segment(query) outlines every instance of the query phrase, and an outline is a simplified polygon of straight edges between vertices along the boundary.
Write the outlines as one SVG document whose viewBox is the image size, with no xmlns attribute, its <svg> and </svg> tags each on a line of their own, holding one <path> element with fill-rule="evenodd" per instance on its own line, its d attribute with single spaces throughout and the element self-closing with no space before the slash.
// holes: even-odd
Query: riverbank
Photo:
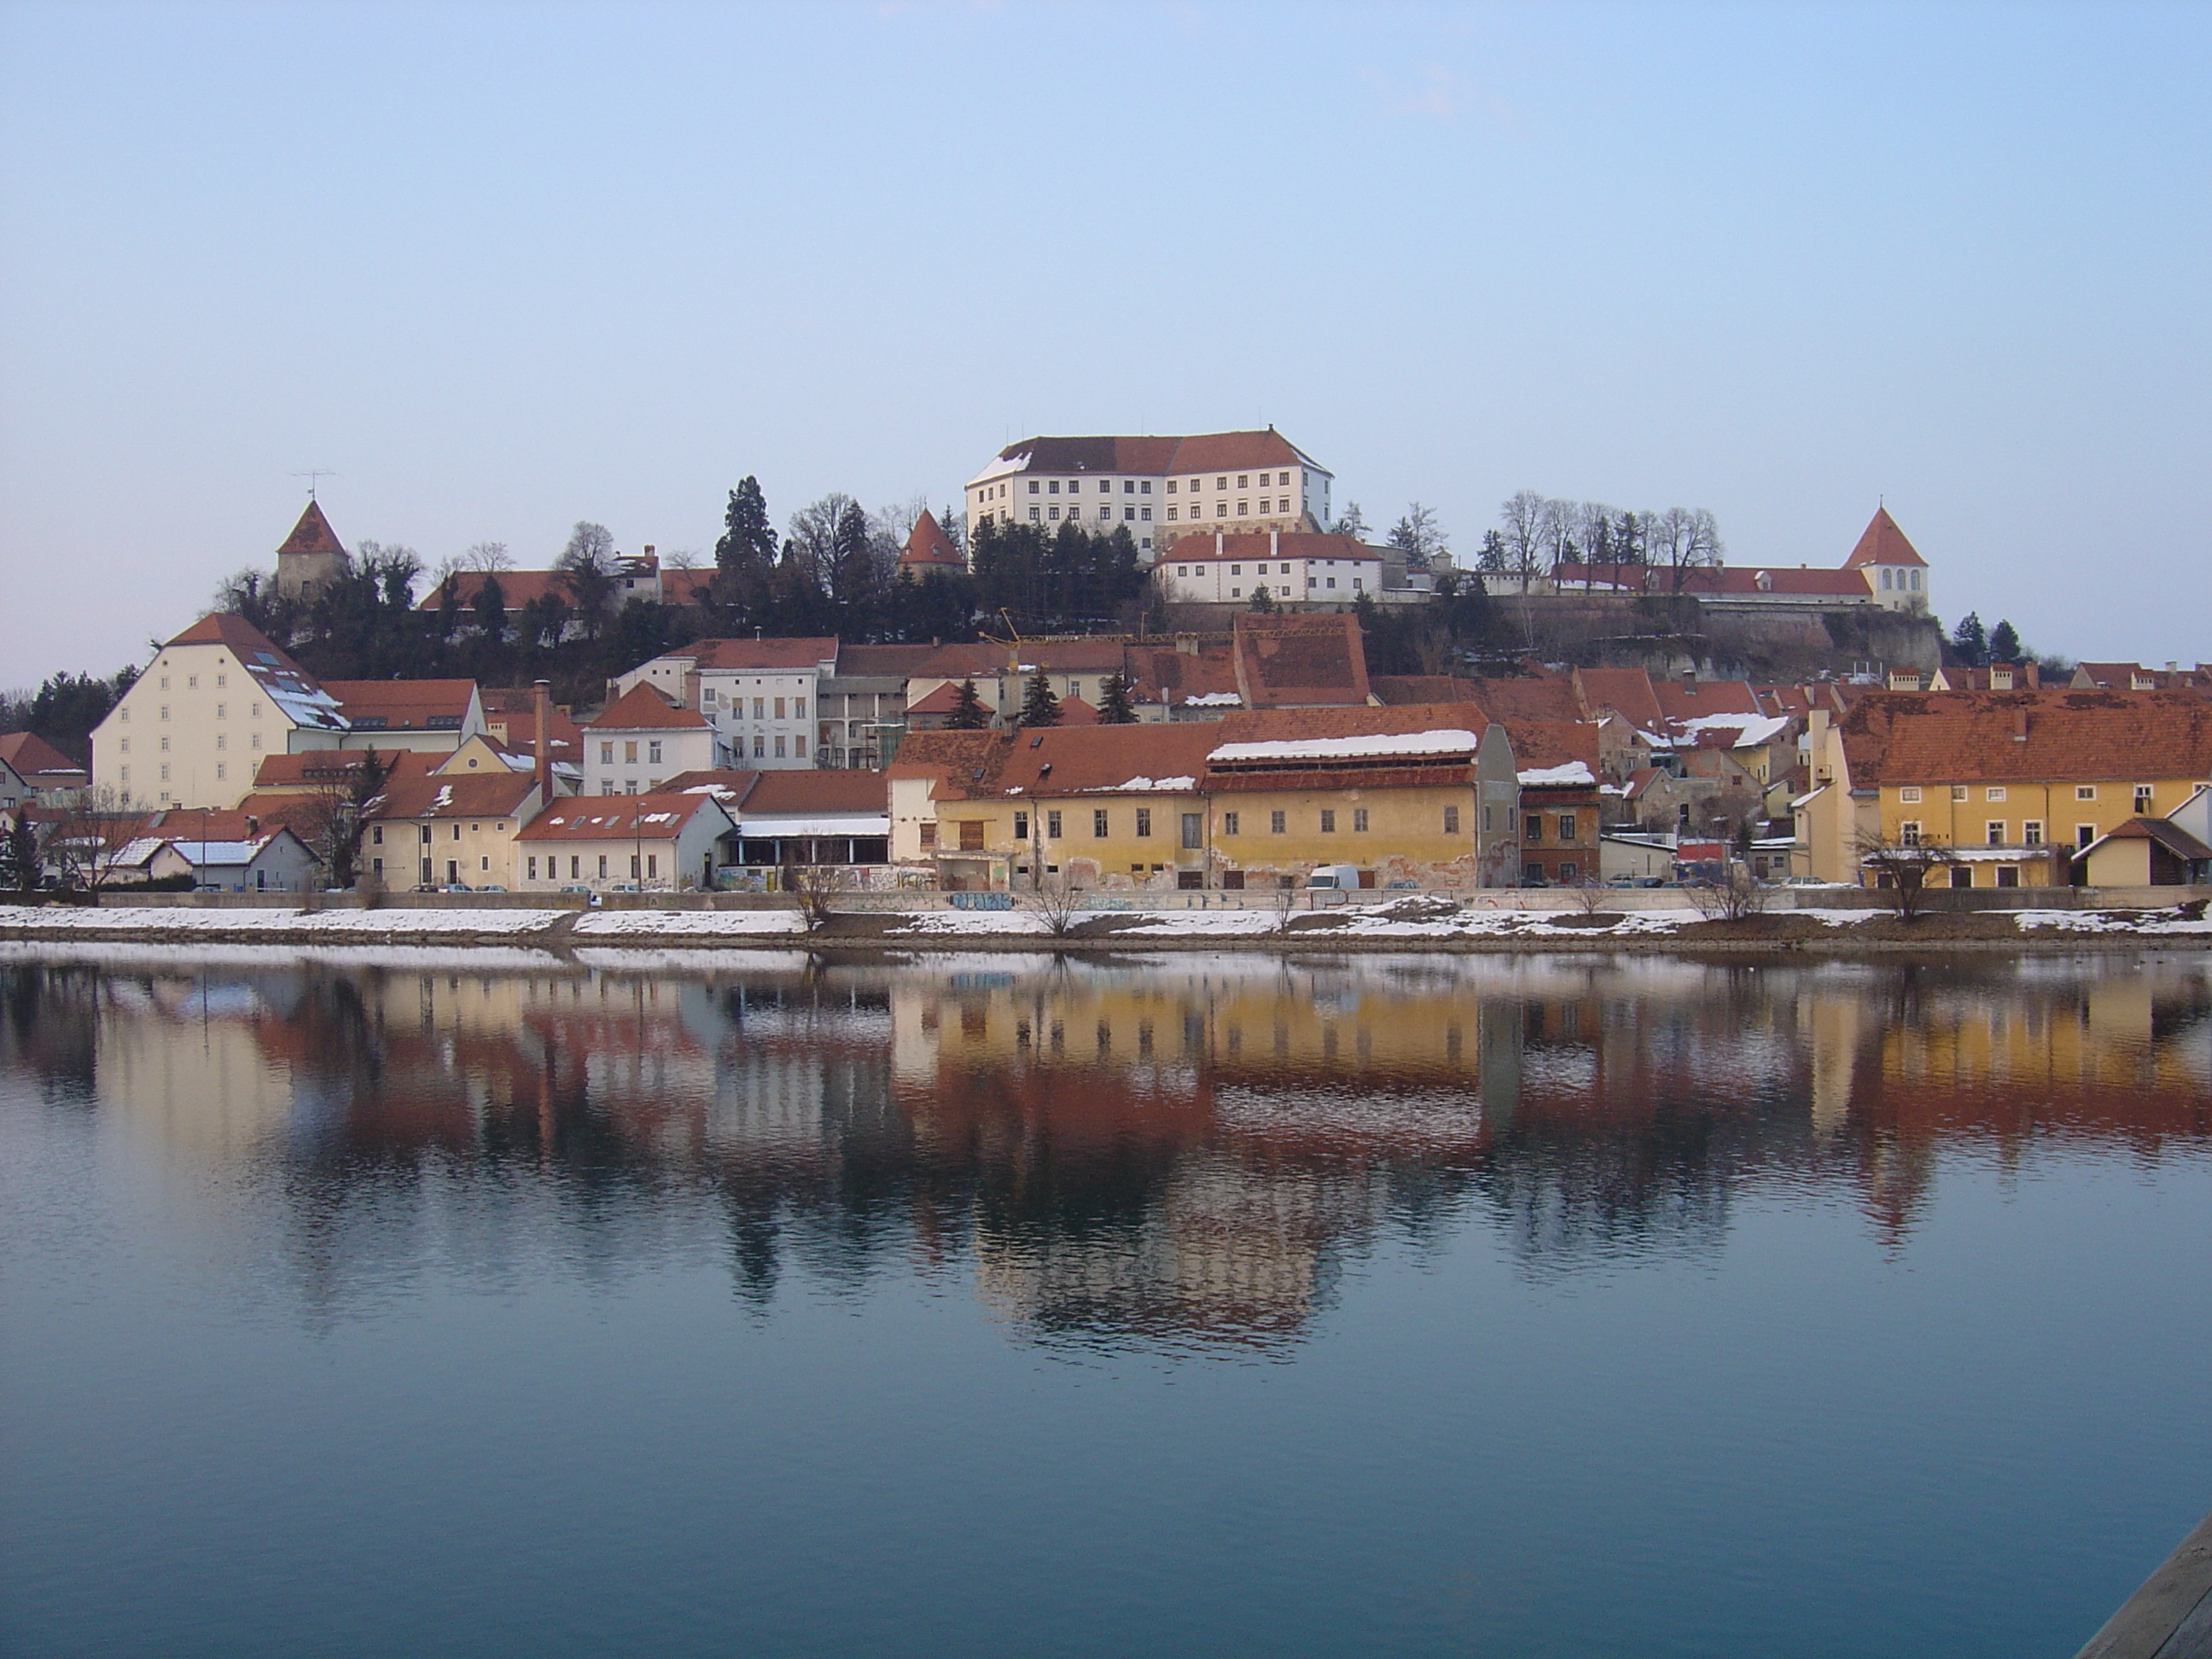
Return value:
<svg viewBox="0 0 2212 1659">
<path fill-rule="evenodd" d="M 114 906 L 85 908 L 0 907 L 0 939 L 210 945 L 509 946 L 563 951 L 584 947 L 793 948 L 833 951 L 982 950 L 1090 951 L 1239 949 L 1289 952 L 1421 949 L 1450 951 L 1715 951 L 1729 952 L 2062 951 L 2141 946 L 2212 948 L 2212 923 L 2203 901 L 2153 908 L 1932 911 L 1908 922 L 1887 909 L 1804 908 L 1724 919 L 1686 906 L 1619 910 L 1473 908 L 1452 898 L 1409 894 L 1389 902 L 1315 911 L 1174 910 L 1085 912 L 1059 920 L 1031 909 L 874 909 L 836 913 L 812 928 L 798 908 L 583 910 L 527 908 L 345 908 Z"/>
</svg>

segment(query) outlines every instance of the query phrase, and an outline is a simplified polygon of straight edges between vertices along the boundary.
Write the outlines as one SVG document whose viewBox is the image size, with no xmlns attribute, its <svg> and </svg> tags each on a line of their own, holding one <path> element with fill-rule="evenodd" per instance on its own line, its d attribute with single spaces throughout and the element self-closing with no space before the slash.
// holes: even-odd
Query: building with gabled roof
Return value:
<svg viewBox="0 0 2212 1659">
<path fill-rule="evenodd" d="M 665 780 L 678 773 L 709 769 L 723 764 L 727 752 L 714 729 L 700 712 L 675 703 L 653 684 L 640 680 L 587 725 L 584 733 L 585 769 L 592 793 L 605 795 L 658 793 Z"/>
<path fill-rule="evenodd" d="M 1330 521 L 1331 474 L 1273 428 L 1179 437 L 1032 437 L 1008 446 L 969 482 L 965 493 L 969 526 L 1024 523 L 1047 527 L 1073 520 L 1096 533 L 1127 528 L 1143 555 L 1192 526 L 1255 532 L 1318 530 Z"/>
<path fill-rule="evenodd" d="M 452 753 L 464 739 L 486 730 L 485 718 L 475 681 L 461 678 L 322 681 L 321 690 L 335 700 L 346 730 L 342 741 L 345 746 L 404 749 L 429 753 Z"/>
<path fill-rule="evenodd" d="M 834 635 L 783 638 L 700 640 L 671 650 L 619 677 L 613 689 L 625 696 L 641 684 L 650 684 L 674 704 L 696 710 L 704 717 L 730 761 L 766 769 L 815 766 L 822 684 L 836 675 L 840 641 Z"/>
<path fill-rule="evenodd" d="M 703 791 L 626 796 L 579 796 L 561 800 L 538 814 L 519 832 L 517 854 L 521 865 L 517 890 L 541 891 L 577 887 L 593 890 L 705 890 L 713 889 L 736 822 L 716 793 Z"/>
<path fill-rule="evenodd" d="M 349 568 L 349 556 L 311 492 L 311 499 L 290 532 L 276 550 L 278 594 L 295 601 L 311 601 Z"/>
<path fill-rule="evenodd" d="M 1248 605 L 1264 586 L 1275 605 L 1293 609 L 1311 606 L 1346 607 L 1364 597 L 1379 596 L 1384 586 L 1385 553 L 1352 537 L 1316 532 L 1240 530 L 1171 536 L 1152 562 L 1152 579 L 1163 600 L 1170 604 Z"/>
<path fill-rule="evenodd" d="M 2212 881 L 2212 847 L 2166 818 L 2135 817 L 2109 831 L 2075 854 L 2075 866 L 2083 882 L 2094 887 L 2129 887 L 2195 884 Z"/>
<path fill-rule="evenodd" d="M 519 833 L 546 805 L 534 774 L 502 770 L 393 778 L 362 815 L 367 830 L 361 852 L 361 867 L 389 886 L 513 888 L 516 885 L 516 842 Z"/>
<path fill-rule="evenodd" d="M 1233 618 L 1232 659 L 1237 691 L 1246 709 L 1368 706 L 1376 702 L 1368 682 L 1363 637 L 1356 617 L 1343 613 L 1322 616 L 1280 616 L 1244 612 Z"/>
<path fill-rule="evenodd" d="M 35 733 L 18 731 L 0 735 L 0 779 L 13 778 L 6 789 L 0 789 L 0 806 L 30 801 L 58 805 L 76 792 L 85 788 L 91 781 L 90 772 Z"/>
</svg>

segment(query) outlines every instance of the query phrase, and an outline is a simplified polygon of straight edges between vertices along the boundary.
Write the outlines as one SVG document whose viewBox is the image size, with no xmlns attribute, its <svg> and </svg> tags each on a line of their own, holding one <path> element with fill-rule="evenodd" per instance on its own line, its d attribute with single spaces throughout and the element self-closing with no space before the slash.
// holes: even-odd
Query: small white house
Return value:
<svg viewBox="0 0 2212 1659">
<path fill-rule="evenodd" d="M 698 711 L 679 705 L 650 683 L 637 682 L 584 729 L 582 744 L 586 789 L 602 795 L 646 793 L 658 791 L 665 781 L 685 772 L 717 769 L 725 764 L 726 746 L 712 725 Z"/>
<path fill-rule="evenodd" d="M 1161 553 L 1152 567 L 1155 585 L 1166 603 L 1216 603 L 1248 606 L 1263 586 L 1277 605 L 1348 605 L 1364 596 L 1378 596 L 1382 586 L 1382 552 L 1343 535 L 1270 532 L 1263 534 L 1218 532 L 1182 537 Z"/>
<path fill-rule="evenodd" d="M 280 828 L 252 838 L 234 841 L 173 841 L 167 843 L 203 887 L 240 892 L 251 891 L 294 892 L 311 890 L 317 884 L 320 865 L 313 854 L 289 828 Z M 172 873 L 173 867 L 163 862 L 149 871 L 154 876 Z"/>
</svg>

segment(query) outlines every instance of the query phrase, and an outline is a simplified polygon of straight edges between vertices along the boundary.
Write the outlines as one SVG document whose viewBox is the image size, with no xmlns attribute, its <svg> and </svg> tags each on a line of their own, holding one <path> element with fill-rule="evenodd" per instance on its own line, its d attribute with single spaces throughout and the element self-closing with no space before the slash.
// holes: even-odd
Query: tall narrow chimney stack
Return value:
<svg viewBox="0 0 2212 1659">
<path fill-rule="evenodd" d="M 535 683 L 534 693 L 535 743 L 535 780 L 542 807 L 550 803 L 553 796 L 550 740 L 550 688 L 548 680 L 541 678 Z"/>
</svg>

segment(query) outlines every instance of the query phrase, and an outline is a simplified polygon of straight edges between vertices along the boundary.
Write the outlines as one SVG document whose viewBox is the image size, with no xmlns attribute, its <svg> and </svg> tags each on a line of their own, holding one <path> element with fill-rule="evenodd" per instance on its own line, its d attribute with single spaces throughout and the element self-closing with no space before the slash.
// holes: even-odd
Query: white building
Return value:
<svg viewBox="0 0 2212 1659">
<path fill-rule="evenodd" d="M 547 891 L 574 885 L 600 890 L 702 890 L 712 888 L 725 841 L 735 826 L 729 812 L 710 792 L 633 796 L 581 796 L 558 800 L 522 828 L 516 838 L 520 872 L 515 883 L 518 891 Z"/>
<path fill-rule="evenodd" d="M 1349 605 L 1364 594 L 1377 595 L 1382 585 L 1382 552 L 1345 536 L 1271 532 L 1264 534 L 1206 533 L 1182 536 L 1157 556 L 1153 578 L 1165 602 L 1249 605 L 1263 585 L 1278 605 Z"/>
<path fill-rule="evenodd" d="M 732 766 L 757 769 L 814 766 L 813 722 L 819 702 L 820 682 L 835 675 L 839 642 L 833 637 L 696 641 L 641 665 L 617 679 L 617 692 L 626 695 L 640 684 L 651 685 L 676 704 L 701 713 L 720 740 Z M 598 776 L 587 755 L 587 772 Z"/>
<path fill-rule="evenodd" d="M 640 681 L 584 728 L 583 741 L 585 775 L 590 792 L 602 795 L 637 794 L 659 790 L 664 781 L 683 772 L 718 769 L 725 764 L 726 746 L 714 728 L 699 711 L 676 705 L 653 684 Z"/>
<path fill-rule="evenodd" d="M 1048 527 L 1072 519 L 1095 533 L 1125 526 L 1146 554 L 1194 525 L 1243 531 L 1313 532 L 1329 522 L 1333 476 L 1271 428 L 1265 430 L 1172 437 L 1035 437 L 1006 447 L 965 487 L 969 526 L 1024 522 Z"/>
</svg>

